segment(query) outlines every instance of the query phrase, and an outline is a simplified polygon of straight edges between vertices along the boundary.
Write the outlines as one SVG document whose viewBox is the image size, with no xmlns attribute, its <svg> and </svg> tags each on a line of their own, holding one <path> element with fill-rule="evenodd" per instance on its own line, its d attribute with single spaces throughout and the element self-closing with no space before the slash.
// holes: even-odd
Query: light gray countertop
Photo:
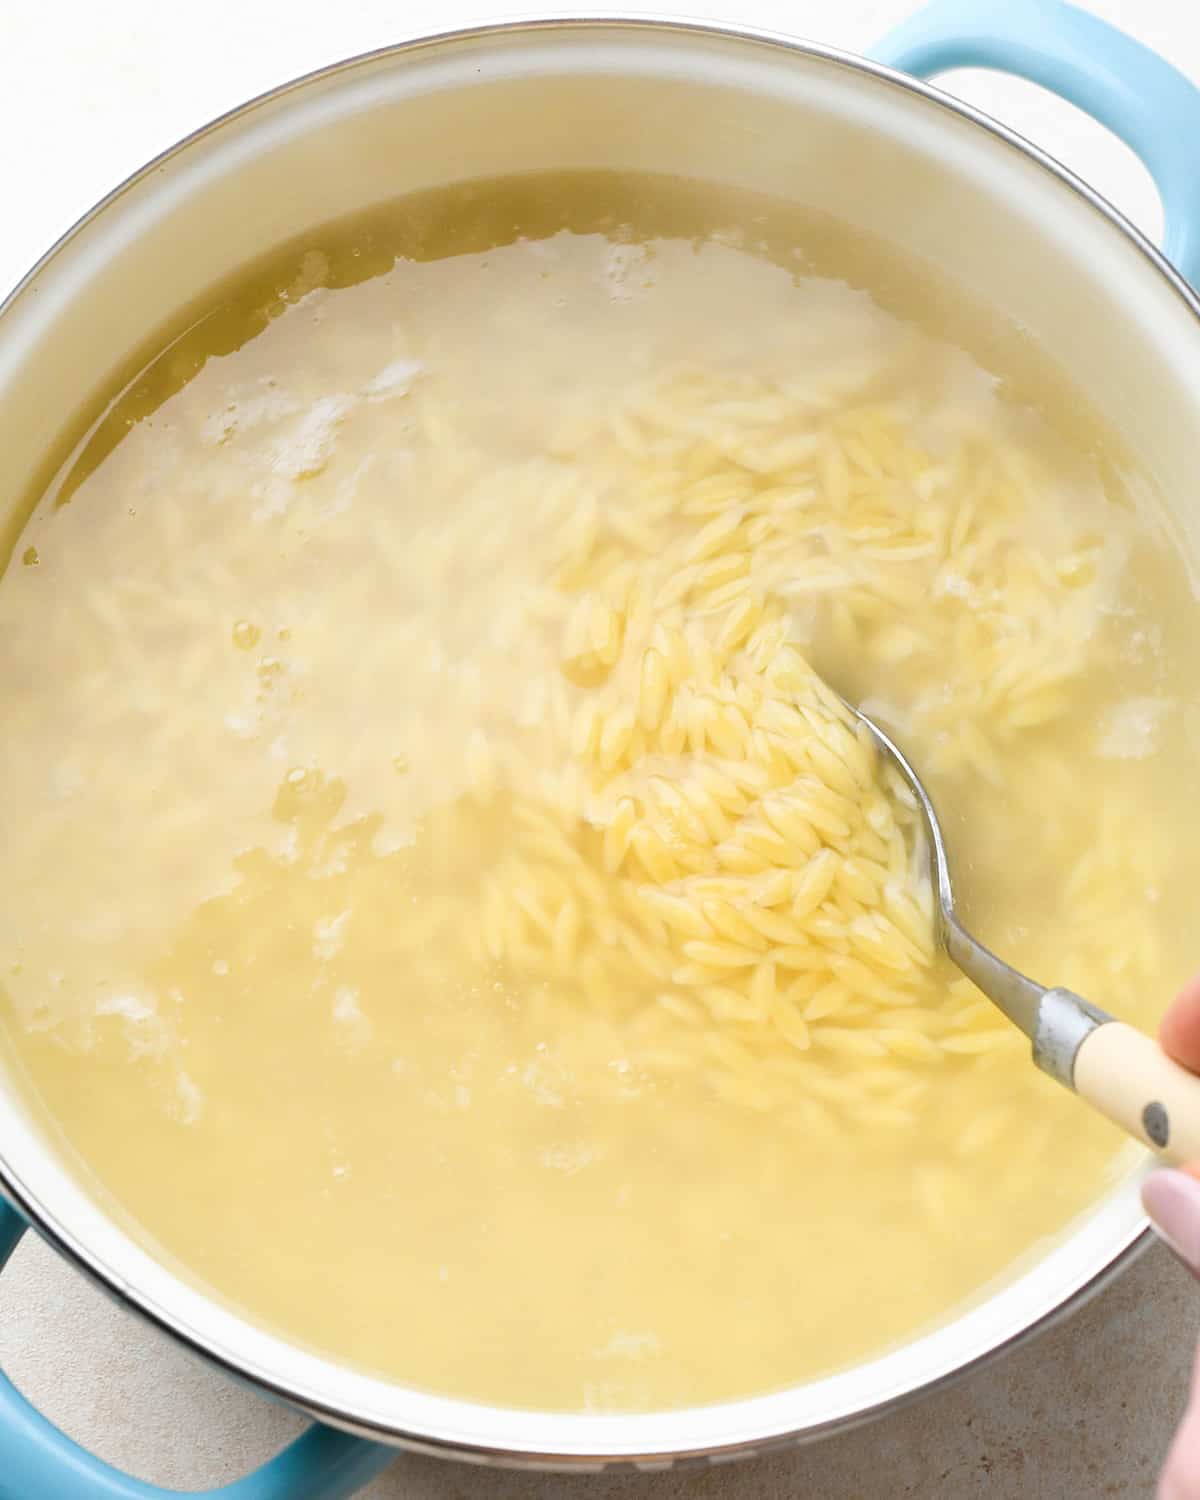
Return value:
<svg viewBox="0 0 1200 1500">
<path fill-rule="evenodd" d="M 955 1386 L 875 1424 L 801 1450 L 718 1469 L 652 1476 L 532 1477 L 403 1456 L 364 1495 L 364 1500 L 558 1500 L 667 1500 L 721 1496 L 733 1500 L 859 1500 L 911 1496 L 956 1500 L 1073 1500 L 1077 1497 L 1147 1497 L 1184 1400 L 1200 1307 L 1194 1286 L 1157 1246 L 1085 1309 Z M 211 0 L 207 6 L 158 0 L 0 0 L 0 183 L 5 211 L 0 246 L 0 294 L 86 208 L 130 171 L 183 134 L 254 93 L 326 62 L 385 43 L 409 32 L 507 13 L 569 8 L 504 0 Z M 273 1451 L 302 1425 L 298 1419 L 202 1367 L 101 1296 L 30 1235 L 0 1280 L 0 1363 L 50 1417 L 109 1461 L 159 1483 L 191 1487 L 227 1482 Z M 1068 162 L 1153 235 L 1160 224 L 1156 195 L 1132 155 L 1067 105 L 1013 81 L 969 76 L 952 86 Z M 771 27 L 859 50 L 914 8 L 909 0 L 678 0 L 658 5 L 615 0 L 611 9 L 681 11 Z M 1143 39 L 1200 79 L 1200 7 L 1192 0 L 1091 0 L 1091 8 Z"/>
</svg>

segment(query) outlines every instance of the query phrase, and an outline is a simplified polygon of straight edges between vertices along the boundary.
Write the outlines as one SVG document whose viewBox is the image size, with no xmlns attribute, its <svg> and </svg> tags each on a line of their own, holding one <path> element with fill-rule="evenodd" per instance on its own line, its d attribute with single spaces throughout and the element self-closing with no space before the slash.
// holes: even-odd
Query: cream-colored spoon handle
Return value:
<svg viewBox="0 0 1200 1500">
<path fill-rule="evenodd" d="M 1073 1083 L 1077 1093 L 1115 1123 L 1170 1162 L 1200 1161 L 1200 1076 L 1194 1075 L 1168 1057 L 1154 1040 L 1121 1021 L 1108 1021 L 1092 1030 L 1081 1043 L 1074 1059 Z"/>
</svg>

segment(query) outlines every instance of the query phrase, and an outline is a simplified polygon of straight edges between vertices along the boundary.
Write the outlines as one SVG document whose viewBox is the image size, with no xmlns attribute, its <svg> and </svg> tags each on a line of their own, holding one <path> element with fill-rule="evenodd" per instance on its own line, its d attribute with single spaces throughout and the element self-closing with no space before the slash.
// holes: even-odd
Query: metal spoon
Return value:
<svg viewBox="0 0 1200 1500">
<path fill-rule="evenodd" d="M 1050 1076 L 1077 1093 L 1116 1124 L 1169 1161 L 1200 1160 L 1200 1079 L 1171 1060 L 1152 1039 L 1065 988 L 1046 988 L 1009 966 L 968 933 L 957 918 L 945 843 L 933 802 L 910 762 L 886 732 L 856 706 L 847 702 L 846 707 L 866 728 L 915 795 L 928 831 L 939 941 L 953 962 L 1032 1042 L 1033 1061 Z"/>
</svg>

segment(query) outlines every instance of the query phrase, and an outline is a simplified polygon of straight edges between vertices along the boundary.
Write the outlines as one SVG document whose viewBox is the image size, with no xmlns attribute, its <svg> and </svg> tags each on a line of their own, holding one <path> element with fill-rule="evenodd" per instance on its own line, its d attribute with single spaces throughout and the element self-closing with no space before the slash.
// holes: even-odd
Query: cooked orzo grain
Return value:
<svg viewBox="0 0 1200 1500">
<path fill-rule="evenodd" d="M 407 203 L 320 235 L 211 295 L 207 314 L 134 380 L 36 507 L 0 587 L 3 1028 L 13 1055 L 101 1191 L 195 1278 L 290 1336 L 404 1381 L 505 1403 L 640 1408 L 742 1395 L 861 1359 L 945 1315 L 1083 1210 L 1119 1166 L 1116 1136 L 1033 1072 L 1020 1039 L 933 950 L 924 859 L 911 803 L 882 770 L 821 676 L 888 713 L 943 803 L 973 922 L 1016 963 L 1147 1022 L 1184 970 L 1197 856 L 1172 837 L 1172 812 L 1196 794 L 1191 593 L 1147 499 L 1028 350 L 879 248 L 780 206 L 679 184 L 593 177 L 491 184 Z M 1013 375 L 1004 389 L 958 343 Z"/>
</svg>

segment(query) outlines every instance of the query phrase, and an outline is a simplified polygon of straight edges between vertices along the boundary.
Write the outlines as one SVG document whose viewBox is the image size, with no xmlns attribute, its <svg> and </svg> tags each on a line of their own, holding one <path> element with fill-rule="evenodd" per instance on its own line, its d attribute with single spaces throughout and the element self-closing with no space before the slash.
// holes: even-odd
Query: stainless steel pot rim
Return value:
<svg viewBox="0 0 1200 1500">
<path fill-rule="evenodd" d="M 1153 1243 L 1154 1235 L 1144 1217 L 1119 1243 L 1105 1265 L 1028 1318 L 1024 1325 L 930 1378 L 897 1387 L 866 1407 L 850 1403 L 820 1420 L 795 1427 L 755 1418 L 760 1409 L 785 1403 L 810 1387 L 802 1386 L 727 1403 L 642 1414 L 573 1415 L 522 1408 L 487 1407 L 471 1401 L 427 1395 L 412 1388 L 390 1385 L 399 1400 L 414 1398 L 451 1411 L 491 1414 L 504 1428 L 502 1441 L 478 1442 L 458 1423 L 403 1426 L 346 1405 L 331 1405 L 326 1396 L 249 1364 L 169 1313 L 103 1266 L 71 1232 L 52 1220 L 10 1178 L 0 1160 L 0 1189 L 53 1248 L 108 1297 L 137 1311 L 154 1327 L 232 1380 L 290 1405 L 324 1424 L 365 1438 L 419 1453 L 497 1467 L 591 1471 L 631 1467 L 651 1471 L 692 1463 L 716 1463 L 750 1457 L 858 1427 L 948 1388 L 1064 1320 L 1119 1277 Z M 661 1441 L 663 1425 L 684 1416 L 712 1436 L 687 1446 Z M 543 1442 L 566 1424 L 583 1442 Z M 520 1435 L 521 1427 L 537 1430 L 537 1441 Z"/>
<path fill-rule="evenodd" d="M 865 1407 L 851 1400 L 827 1406 L 821 1420 L 795 1425 L 801 1395 L 886 1365 L 897 1356 L 888 1353 L 849 1372 L 788 1390 L 717 1405 L 643 1414 L 575 1414 L 494 1407 L 438 1396 L 388 1382 L 366 1380 L 393 1398 L 381 1405 L 331 1399 L 324 1384 L 281 1377 L 272 1369 L 239 1355 L 156 1301 L 106 1264 L 21 1181 L 0 1147 L 0 1188 L 49 1243 L 102 1288 L 224 1373 L 280 1398 L 332 1426 L 418 1450 L 497 1464 L 594 1468 L 632 1463 L 651 1469 L 691 1460 L 731 1458 L 864 1422 L 944 1387 L 1064 1316 L 1121 1272 L 1150 1241 L 1146 1221 L 1139 1214 L 1112 1235 L 1104 1264 L 1074 1279 L 1052 1298 L 1033 1303 L 1021 1326 L 980 1341 L 976 1352 L 918 1380 L 896 1380 Z M 1141 231 L 1097 192 L 1040 148 L 980 111 L 921 80 L 852 53 L 760 28 L 662 14 L 605 12 L 524 16 L 413 36 L 306 73 L 231 109 L 175 143 L 119 184 L 64 232 L 0 303 L 0 338 L 5 317 L 21 298 L 37 291 L 37 277 L 71 242 L 127 193 L 192 147 L 262 108 L 326 80 L 429 48 L 453 46 L 528 32 L 614 29 L 726 40 L 793 53 L 870 77 L 957 115 L 1049 172 L 1131 241 L 1192 317 L 1200 324 L 1200 296 Z M 294 1353 L 358 1385 L 363 1380 L 327 1359 Z M 937 1334 L 914 1340 L 906 1349 L 921 1345 Z"/>
<path fill-rule="evenodd" d="M 290 79 L 229 109 L 173 143 L 126 177 L 71 224 L 0 301 L 0 318 L 54 258 L 97 217 L 118 202 L 123 195 L 193 145 L 268 104 L 343 73 L 426 48 L 520 33 L 566 29 L 595 30 L 614 27 L 739 40 L 812 57 L 872 77 L 935 103 L 975 125 L 1045 168 L 1131 239 L 1194 316 L 1200 319 L 1200 289 L 1194 289 L 1154 244 L 1132 221 L 1072 170 L 1024 136 L 974 106 L 918 78 L 853 52 L 765 28 L 694 18 L 672 12 L 599 10 L 592 12 L 514 13 L 511 17 L 433 32 L 417 33 L 393 43 L 336 61 Z"/>
</svg>

